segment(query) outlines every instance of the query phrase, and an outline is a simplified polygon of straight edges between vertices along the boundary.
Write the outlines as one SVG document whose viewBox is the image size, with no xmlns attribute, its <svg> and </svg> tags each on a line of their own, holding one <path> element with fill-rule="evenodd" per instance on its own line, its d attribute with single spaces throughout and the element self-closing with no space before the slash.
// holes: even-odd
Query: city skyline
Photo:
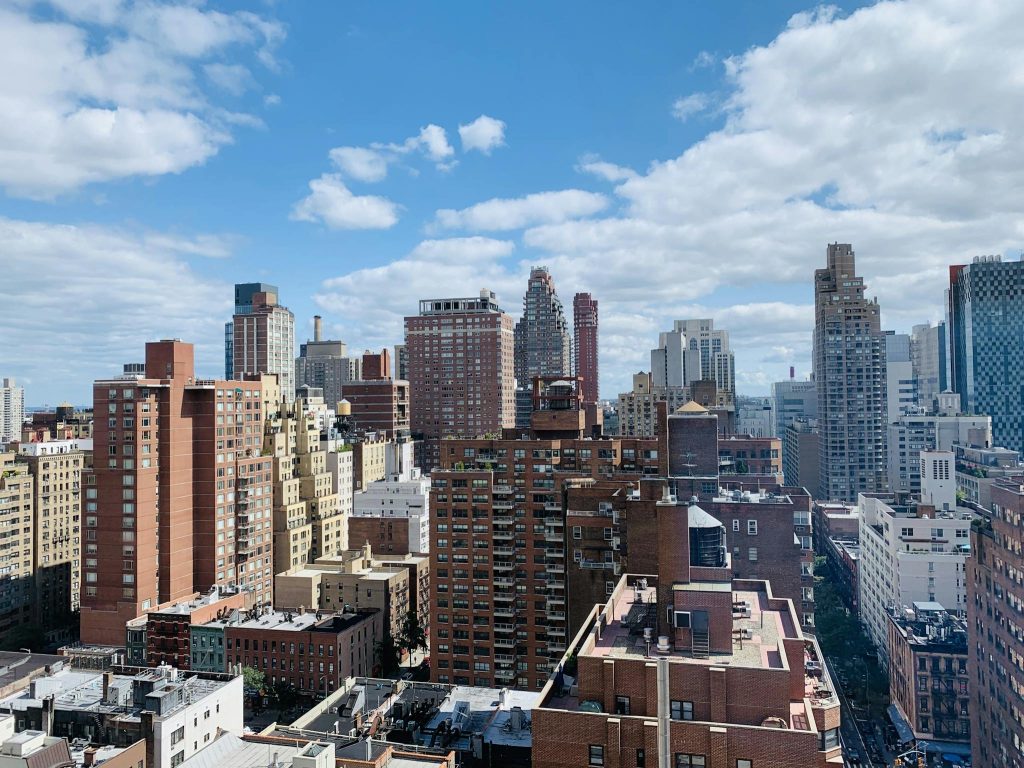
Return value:
<svg viewBox="0 0 1024 768">
<path fill-rule="evenodd" d="M 1019 122 L 1012 75 L 1021 56 L 1007 31 L 1016 28 L 1021 10 L 1008 3 L 970 9 L 924 1 L 814 10 L 810 4 L 735 4 L 744 25 L 726 25 L 714 10 L 670 7 L 643 16 L 605 5 L 548 9 L 538 25 L 535 8 L 466 11 L 456 18 L 408 7 L 407 20 L 421 35 L 394 34 L 391 14 L 375 9 L 329 8 L 320 17 L 290 6 L 256 6 L 247 13 L 192 6 L 179 25 L 135 5 L 35 4 L 4 12 L 12 57 L 32 63 L 32 88 L 5 93 L 27 114 L 42 115 L 56 126 L 48 144 L 30 129 L 7 141 L 12 150 L 1 166 L 0 249 L 7 263 L 0 331 L 15 343 L 4 372 L 24 384 L 29 405 L 86 399 L 89 380 L 110 375 L 147 339 L 177 337 L 197 343 L 198 369 L 215 375 L 232 283 L 259 279 L 279 284 L 283 303 L 296 314 L 298 338 L 308 338 L 314 313 L 324 315 L 325 333 L 361 352 L 401 341 L 401 319 L 424 295 L 471 295 L 488 286 L 517 318 L 517 300 L 531 265 L 548 265 L 564 297 L 590 291 L 602 307 L 602 398 L 627 389 L 659 329 L 679 317 L 710 317 L 732 331 L 741 393 L 762 394 L 794 364 L 799 376 L 809 372 L 813 298 L 804 278 L 825 242 L 856 242 L 864 275 L 885 309 L 882 326 L 900 331 L 941 317 L 946 267 L 988 252 L 1016 256 L 1018 194 L 1015 156 Z M 118 110 L 139 120 L 118 125 L 124 137 L 86 131 L 84 117 L 110 118 Z M 963 51 L 938 78 L 925 62 L 940 60 L 950 39 Z M 101 73 L 88 85 L 61 74 L 77 68 Z M 133 74 L 128 56 L 148 57 L 150 67 Z M 545 55 L 524 57 L 523 38 Z M 412 73 L 400 61 L 429 61 Z M 360 79 L 343 76 L 358 64 Z"/>
</svg>

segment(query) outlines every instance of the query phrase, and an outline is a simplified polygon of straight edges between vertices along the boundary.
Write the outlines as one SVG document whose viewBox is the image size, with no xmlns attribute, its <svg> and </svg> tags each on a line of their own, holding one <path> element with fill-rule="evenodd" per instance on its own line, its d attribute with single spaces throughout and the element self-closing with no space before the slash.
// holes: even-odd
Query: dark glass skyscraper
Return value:
<svg viewBox="0 0 1024 768">
<path fill-rule="evenodd" d="M 514 340 L 514 370 L 516 381 L 516 427 L 529 428 L 532 409 L 532 382 L 534 376 L 572 376 L 571 353 L 571 343 L 568 323 L 550 273 L 546 267 L 535 267 L 531 270 L 527 291 L 524 296 L 523 315 L 515 327 Z"/>
<path fill-rule="evenodd" d="M 951 266 L 948 298 L 951 373 L 953 388 L 961 396 L 961 407 L 964 412 L 991 416 L 993 440 L 996 445 L 1019 451 L 1024 450 L 1024 261 L 1004 262 L 997 256 L 978 257 L 972 264 Z"/>
</svg>

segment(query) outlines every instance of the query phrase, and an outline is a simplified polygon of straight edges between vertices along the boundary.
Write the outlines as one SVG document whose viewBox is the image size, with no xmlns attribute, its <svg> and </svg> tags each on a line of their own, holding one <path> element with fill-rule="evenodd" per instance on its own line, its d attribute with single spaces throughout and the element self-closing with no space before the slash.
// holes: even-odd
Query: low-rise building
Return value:
<svg viewBox="0 0 1024 768">
<path fill-rule="evenodd" d="M 962 618 L 950 614 L 938 603 L 917 602 L 910 608 L 902 609 L 889 616 L 888 635 L 891 714 L 904 741 L 927 742 L 927 752 L 948 753 L 970 754 L 970 727 L 967 660 L 968 656 L 966 624 Z"/>
<path fill-rule="evenodd" d="M 168 666 L 161 666 L 132 676 L 62 668 L 32 681 L 29 686 L 0 700 L 0 708 L 16 717 L 18 731 L 36 730 L 74 740 L 83 739 L 95 745 L 131 747 L 141 739 L 145 741 L 145 765 L 150 768 L 172 768 L 204 749 L 220 734 L 226 732 L 241 736 L 243 728 L 243 684 L 241 675 L 187 676 Z"/>
<path fill-rule="evenodd" d="M 293 613 L 289 611 L 267 611 L 256 608 L 239 617 L 215 620 L 209 624 L 223 624 L 227 668 L 250 667 L 262 672 L 269 684 L 286 683 L 305 695 L 326 695 L 333 691 L 348 677 L 369 675 L 375 667 L 374 646 L 384 638 L 383 614 L 378 611 L 326 615 L 318 611 L 314 613 Z"/>
<path fill-rule="evenodd" d="M 976 509 L 991 510 L 992 500 L 992 486 L 998 479 L 1006 477 L 1024 477 L 1024 466 L 1021 465 L 1019 452 L 1004 448 L 956 444 L 952 447 L 955 454 L 957 491 L 963 503 Z"/>
<path fill-rule="evenodd" d="M 411 580 L 409 564 L 385 564 L 375 560 L 369 545 L 360 549 L 347 551 L 338 557 L 321 558 L 309 565 L 278 574 L 276 584 L 283 591 L 277 595 L 277 609 L 302 612 L 311 607 L 333 612 L 376 610 L 383 614 L 387 631 L 393 637 L 397 637 L 403 622 L 416 601 L 413 595 L 417 589 Z"/>
</svg>

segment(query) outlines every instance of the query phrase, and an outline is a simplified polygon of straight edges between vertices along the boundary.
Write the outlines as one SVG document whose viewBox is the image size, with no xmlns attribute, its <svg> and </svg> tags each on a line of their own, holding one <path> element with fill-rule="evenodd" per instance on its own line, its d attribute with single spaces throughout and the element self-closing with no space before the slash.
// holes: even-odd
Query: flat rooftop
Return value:
<svg viewBox="0 0 1024 768">
<path fill-rule="evenodd" d="M 792 504 L 792 499 L 788 494 L 769 491 L 744 491 L 719 488 L 719 494 L 712 499 L 716 503 L 724 504 L 731 503 L 758 504 Z"/>
<path fill-rule="evenodd" d="M 531 747 L 532 737 L 528 726 L 533 708 L 540 706 L 541 693 L 506 689 L 465 686 L 455 686 L 440 704 L 437 713 L 429 720 L 420 736 L 421 743 L 429 744 L 432 736 L 443 722 L 451 718 L 451 726 L 461 726 L 462 732 L 460 737 L 451 741 L 448 748 L 464 751 L 471 749 L 471 736 L 481 733 L 485 742 L 509 746 Z M 511 714 L 514 707 L 522 709 L 524 719 L 521 728 L 512 728 Z"/>
<path fill-rule="evenodd" d="M 734 618 L 733 631 L 741 633 L 734 640 L 732 653 L 710 653 L 707 658 L 695 658 L 690 651 L 672 651 L 666 655 L 656 651 L 656 638 L 648 645 L 644 638 L 642 628 L 629 619 L 640 611 L 656 604 L 656 587 L 649 587 L 645 590 L 622 589 L 613 607 L 613 617 L 592 648 L 581 654 L 589 656 L 624 658 L 656 658 L 662 656 L 685 660 L 689 663 L 711 666 L 727 665 L 771 669 L 783 669 L 784 665 L 780 650 L 780 642 L 783 637 L 797 637 L 796 630 L 788 613 L 769 608 L 767 593 L 737 590 L 732 593 L 734 602 L 745 601 L 750 607 L 750 618 Z M 674 586 L 687 591 L 730 591 L 731 585 L 725 582 L 694 582 Z M 750 639 L 743 639 L 743 630 L 749 630 Z"/>
</svg>

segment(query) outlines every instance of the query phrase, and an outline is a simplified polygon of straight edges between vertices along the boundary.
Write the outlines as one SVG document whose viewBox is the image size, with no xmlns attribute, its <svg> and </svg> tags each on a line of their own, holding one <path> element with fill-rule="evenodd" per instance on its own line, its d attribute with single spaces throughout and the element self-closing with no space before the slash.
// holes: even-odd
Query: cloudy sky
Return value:
<svg viewBox="0 0 1024 768">
<path fill-rule="evenodd" d="M 357 349 L 395 344 L 419 298 L 495 290 L 506 310 L 518 314 L 530 265 L 548 264 L 566 305 L 579 289 L 595 293 L 601 308 L 602 397 L 612 397 L 648 364 L 648 350 L 674 318 L 709 316 L 732 333 L 741 393 L 762 393 L 793 364 L 801 377 L 810 371 L 811 279 L 829 241 L 853 242 L 870 293 L 879 296 L 886 328 L 939 320 L 947 266 L 984 253 L 1018 254 L 1024 239 L 1024 47 L 1024 2 L 929 0 L 818 7 L 789 0 L 710 3 L 577 1 L 439 4 L 408 2 L 159 2 L 155 0 L 0 0 L 0 373 L 25 383 L 28 403 L 89 402 L 91 381 L 140 358 L 147 339 L 177 337 L 195 342 L 204 375 L 222 375 L 222 325 L 231 312 L 233 282 L 272 281 L 296 316 L 299 342 L 311 334 L 312 314 L 322 313 L 329 333 Z"/>
</svg>

